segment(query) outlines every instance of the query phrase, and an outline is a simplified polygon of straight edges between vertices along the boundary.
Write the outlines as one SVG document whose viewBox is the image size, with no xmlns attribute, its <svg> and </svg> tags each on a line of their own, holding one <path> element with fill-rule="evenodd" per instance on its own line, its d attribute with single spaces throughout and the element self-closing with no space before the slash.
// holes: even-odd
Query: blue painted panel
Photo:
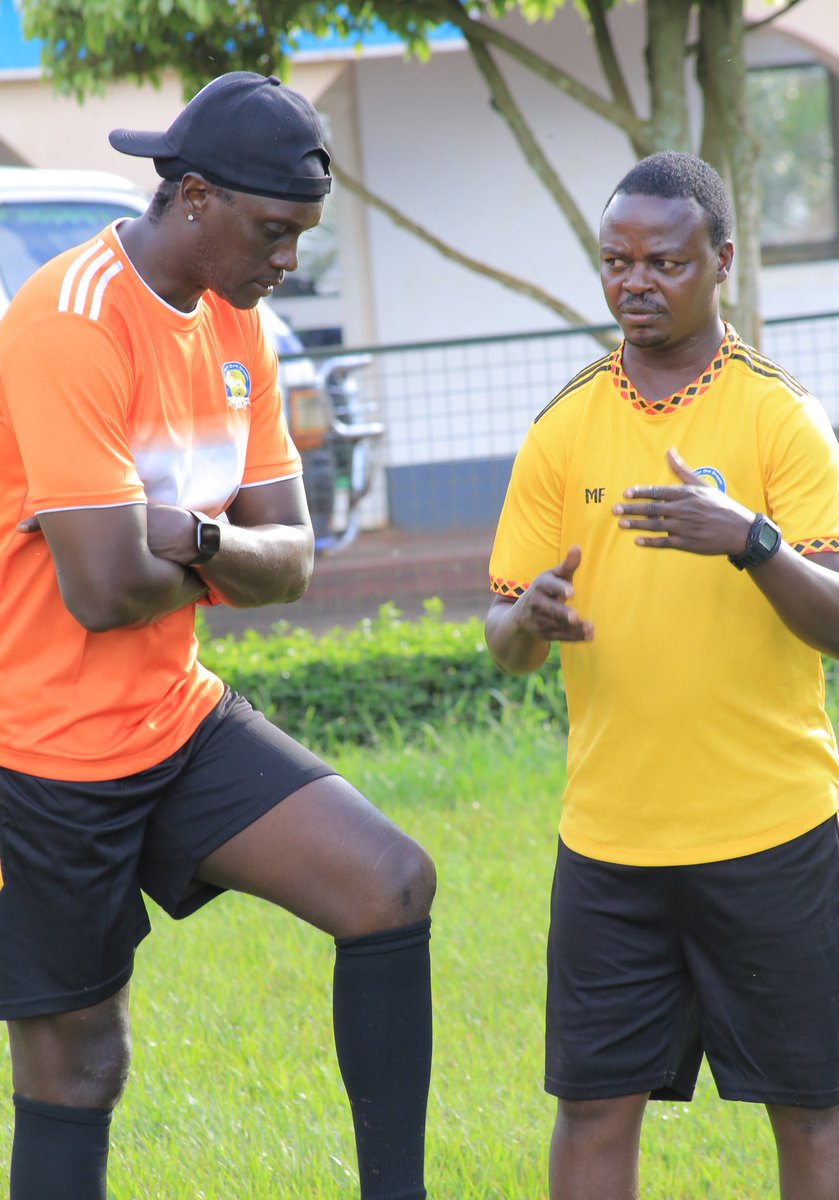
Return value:
<svg viewBox="0 0 839 1200">
<path fill-rule="evenodd" d="M 19 70 L 25 68 L 36 68 L 40 66 L 40 42 L 34 40 L 28 41 L 24 40 L 21 25 L 21 18 L 14 0 L 0 0 L 0 70 Z"/>
<path fill-rule="evenodd" d="M 390 523 L 411 531 L 438 531 L 448 529 L 490 529 L 495 527 L 504 499 L 512 468 L 513 457 L 489 458 L 390 467 L 386 469 Z"/>
</svg>

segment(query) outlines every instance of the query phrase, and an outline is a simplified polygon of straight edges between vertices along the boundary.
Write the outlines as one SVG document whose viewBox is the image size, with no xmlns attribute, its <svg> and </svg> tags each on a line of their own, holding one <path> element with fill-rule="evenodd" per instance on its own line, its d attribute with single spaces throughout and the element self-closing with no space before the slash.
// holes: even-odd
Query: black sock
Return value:
<svg viewBox="0 0 839 1200">
<path fill-rule="evenodd" d="M 431 1066 L 432 1034 L 429 938 L 431 922 L 429 918 L 412 925 L 359 938 L 336 939 L 333 1015 L 338 1062 L 353 1112 L 362 1200 L 424 1200 L 424 1157 L 425 1121 Z"/>
<path fill-rule="evenodd" d="M 111 1110 L 70 1107 L 39 1102 L 14 1094 L 15 1127 L 10 1172 L 10 1200 L 106 1200 L 106 1180 Z"/>
</svg>

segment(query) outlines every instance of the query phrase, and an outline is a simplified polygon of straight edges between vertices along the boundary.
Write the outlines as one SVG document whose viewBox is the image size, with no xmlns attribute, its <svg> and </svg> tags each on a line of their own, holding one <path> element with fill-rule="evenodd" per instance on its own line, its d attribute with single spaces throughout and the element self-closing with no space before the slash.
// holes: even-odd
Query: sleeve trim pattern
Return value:
<svg viewBox="0 0 839 1200">
<path fill-rule="evenodd" d="M 791 544 L 794 550 L 798 553 L 805 555 L 826 552 L 839 552 L 839 538 L 835 537 L 828 538 L 814 538 L 801 540 Z"/>
<path fill-rule="evenodd" d="M 518 598 L 523 595 L 529 585 L 524 585 L 500 577 L 490 576 L 490 580 L 491 590 L 496 594 Z"/>
</svg>

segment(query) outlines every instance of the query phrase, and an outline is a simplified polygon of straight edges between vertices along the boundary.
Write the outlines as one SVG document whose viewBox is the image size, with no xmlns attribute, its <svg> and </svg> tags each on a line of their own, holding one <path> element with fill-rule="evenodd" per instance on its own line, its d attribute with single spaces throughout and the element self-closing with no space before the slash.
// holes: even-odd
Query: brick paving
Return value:
<svg viewBox="0 0 839 1200">
<path fill-rule="evenodd" d="M 266 631 L 280 619 L 320 634 L 336 626 L 350 626 L 367 617 L 375 617 L 382 603 L 392 600 L 408 619 L 422 614 L 424 600 L 437 595 L 445 604 L 444 616 L 455 621 L 485 614 L 489 603 L 488 564 L 494 530 L 451 530 L 438 533 L 411 533 L 392 527 L 382 530 L 361 533 L 353 544 L 339 554 L 320 556 L 316 561 L 313 580 L 305 597 L 291 605 L 274 605 L 252 610 L 231 610 L 221 606 L 203 610 L 211 630 L 217 634 L 238 633 L 249 627 Z"/>
</svg>

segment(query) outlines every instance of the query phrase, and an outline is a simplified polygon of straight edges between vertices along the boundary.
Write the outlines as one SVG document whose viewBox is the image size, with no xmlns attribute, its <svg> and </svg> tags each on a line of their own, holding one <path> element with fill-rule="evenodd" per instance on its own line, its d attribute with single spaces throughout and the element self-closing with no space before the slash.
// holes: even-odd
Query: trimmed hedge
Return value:
<svg viewBox="0 0 839 1200">
<path fill-rule="evenodd" d="M 483 621 L 477 618 L 458 623 L 444 621 L 442 601 L 428 600 L 421 620 L 405 621 L 394 604 L 383 605 L 376 620 L 363 620 L 350 629 L 336 629 L 322 638 L 281 621 L 268 636 L 252 630 L 239 637 L 212 638 L 204 621 L 199 629 L 201 661 L 284 730 L 307 745 L 323 747 L 338 743 L 373 745 L 383 741 L 410 741 L 430 726 L 488 726 L 502 719 L 510 710 L 526 704 L 532 717 L 566 731 L 567 715 L 558 659 L 553 656 L 541 671 L 526 677 L 507 677 L 493 664 L 484 640 Z"/>
<path fill-rule="evenodd" d="M 383 741 L 403 743 L 423 735 L 427 728 L 491 726 L 526 707 L 528 716 L 561 733 L 567 732 L 567 712 L 558 656 L 554 653 L 540 671 L 525 677 L 507 677 L 492 662 L 484 640 L 483 621 L 477 618 L 458 623 L 444 621 L 442 601 L 428 600 L 424 618 L 406 622 L 393 604 L 382 605 L 377 620 L 363 620 L 351 629 L 336 629 L 322 638 L 281 621 L 268 636 L 252 630 L 239 637 L 214 638 L 199 616 L 200 661 L 264 712 L 266 716 L 304 744 L 324 749 L 340 743 L 374 745 Z M 839 664 L 825 659 L 826 707 L 834 726 L 839 730 Z"/>
</svg>

